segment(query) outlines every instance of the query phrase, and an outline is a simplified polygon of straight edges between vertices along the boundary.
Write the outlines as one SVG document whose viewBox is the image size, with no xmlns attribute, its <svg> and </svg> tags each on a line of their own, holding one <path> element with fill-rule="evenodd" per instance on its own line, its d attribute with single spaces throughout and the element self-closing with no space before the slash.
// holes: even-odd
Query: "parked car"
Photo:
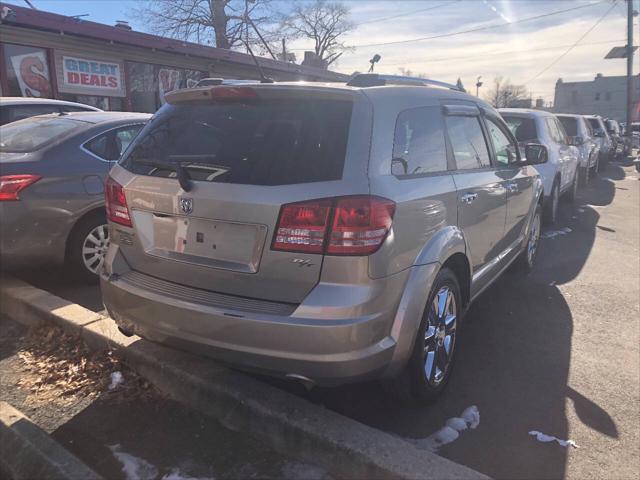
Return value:
<svg viewBox="0 0 640 480">
<path fill-rule="evenodd" d="M 511 108 L 499 109 L 500 113 L 519 143 L 523 145 L 532 142 L 544 145 L 548 151 L 548 161 L 535 167 L 541 175 L 545 194 L 544 203 L 546 220 L 550 223 L 555 223 L 557 219 L 560 197 L 564 195 L 571 201 L 575 199 L 579 183 L 578 166 L 579 152 L 577 148 L 571 144 L 563 126 L 555 115 L 541 110 Z"/>
<path fill-rule="evenodd" d="M 593 133 L 599 144 L 599 165 L 602 166 L 612 158 L 612 143 L 603 121 L 603 119 L 599 116 L 586 116 L 586 118 L 589 122 L 593 130 Z"/>
<path fill-rule="evenodd" d="M 460 320 L 469 305 L 514 261 L 526 271 L 533 267 L 539 241 L 542 183 L 532 164 L 545 161 L 548 149 L 538 144 L 527 147 L 528 160 L 522 160 L 516 142 L 500 115 L 484 101 L 438 82 L 374 75 L 357 75 L 346 85 L 296 82 L 227 87 L 221 86 L 174 91 L 109 175 L 106 188 L 108 216 L 112 238 L 101 280 L 104 304 L 123 332 L 209 355 L 245 369 L 256 370 L 313 385 L 333 385 L 371 378 L 385 379 L 402 398 L 424 400 L 439 394 L 450 375 Z"/>
<path fill-rule="evenodd" d="M 624 140 L 622 137 L 622 132 L 621 128 L 619 124 L 616 120 L 612 119 L 605 119 L 604 122 L 605 128 L 610 137 L 611 143 L 611 157 L 612 159 L 618 155 L 623 150 L 624 144 Z"/>
<path fill-rule="evenodd" d="M 96 274 L 101 267 L 108 242 L 104 204 L 104 181 L 110 168 L 151 115 L 145 114 L 106 112 L 55 114 L 33 117 L 0 127 L 0 255 L 2 267 L 8 269 L 39 266 L 46 263 L 61 263 L 65 260 L 81 279 L 98 281 Z"/>
<path fill-rule="evenodd" d="M 95 111 L 99 112 L 103 110 L 91 106 L 78 103 L 51 99 L 44 98 L 24 97 L 0 97 L 0 125 L 2 125 L 34 116 L 55 113 L 64 113 L 86 111 Z"/>
<path fill-rule="evenodd" d="M 582 183 L 586 185 L 588 183 L 591 176 L 597 174 L 599 167 L 599 143 L 593 135 L 593 130 L 590 124 L 584 116 L 572 114 L 556 114 L 570 139 L 570 142 L 578 148 L 579 154 L 579 166 L 581 175 Z"/>
</svg>

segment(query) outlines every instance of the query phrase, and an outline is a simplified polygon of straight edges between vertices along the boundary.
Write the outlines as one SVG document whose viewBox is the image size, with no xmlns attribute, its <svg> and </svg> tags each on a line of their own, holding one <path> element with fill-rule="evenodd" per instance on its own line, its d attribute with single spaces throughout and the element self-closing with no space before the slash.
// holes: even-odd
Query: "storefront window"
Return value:
<svg viewBox="0 0 640 480">
<path fill-rule="evenodd" d="M 205 72 L 181 69 L 173 67 L 132 62 L 128 62 L 128 72 L 129 91 L 133 111 L 153 113 L 165 103 L 164 97 L 166 93 L 180 88 L 193 87 L 202 78 L 206 76 Z"/>
<path fill-rule="evenodd" d="M 135 62 L 129 62 L 127 68 L 127 77 L 130 99 L 131 97 L 132 110 L 136 112 L 146 112 L 151 113 L 155 112 L 158 107 L 156 99 L 158 89 L 156 77 L 154 74 L 154 66 L 150 64 L 139 63 Z"/>
<path fill-rule="evenodd" d="M 18 96 L 52 98 L 52 94 L 51 79 L 48 64 L 47 51 L 40 48 L 11 44 L 2 44 L 5 62 L 5 67 L 7 74 L 8 91 L 3 93 L 8 96 Z"/>
<path fill-rule="evenodd" d="M 112 97 L 88 95 L 60 94 L 59 97 L 61 100 L 70 101 L 92 106 L 107 111 L 123 111 L 124 105 L 124 99 L 120 97 Z"/>
</svg>

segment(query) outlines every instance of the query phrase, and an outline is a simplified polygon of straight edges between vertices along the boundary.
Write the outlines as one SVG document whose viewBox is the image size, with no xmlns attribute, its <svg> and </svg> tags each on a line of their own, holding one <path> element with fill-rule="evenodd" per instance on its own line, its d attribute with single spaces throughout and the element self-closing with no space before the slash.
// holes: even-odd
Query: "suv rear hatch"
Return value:
<svg viewBox="0 0 640 480">
<path fill-rule="evenodd" d="M 132 270 L 164 280 L 209 291 L 278 302 L 299 303 L 319 280 L 324 250 L 312 247 L 320 231 L 313 228 L 331 208 L 334 201 L 307 203 L 299 208 L 282 205 L 318 199 L 369 193 L 366 171 L 369 149 L 371 113 L 368 101 L 356 91 L 345 89 L 274 85 L 257 85 L 250 87 L 218 87 L 198 88 L 167 95 L 169 102 L 158 112 L 144 129 L 112 173 L 116 189 L 122 185 L 133 228 L 128 230 L 113 214 L 109 218 L 119 224 L 113 237 Z M 284 218 L 293 211 L 308 220 L 310 230 L 280 229 L 293 238 L 273 238 L 281 211 Z"/>
</svg>

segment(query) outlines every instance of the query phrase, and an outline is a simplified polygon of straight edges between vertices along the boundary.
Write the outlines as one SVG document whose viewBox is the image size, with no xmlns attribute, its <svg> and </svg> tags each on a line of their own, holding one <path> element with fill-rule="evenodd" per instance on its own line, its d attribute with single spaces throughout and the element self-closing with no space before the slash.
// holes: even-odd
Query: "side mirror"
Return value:
<svg viewBox="0 0 640 480">
<path fill-rule="evenodd" d="M 536 165 L 546 163 L 548 160 L 548 150 L 544 145 L 531 143 L 525 146 L 525 157 L 526 159 L 524 163 L 527 165 Z"/>
<path fill-rule="evenodd" d="M 604 137 L 604 132 L 601 130 L 598 130 L 594 131 L 594 137 L 596 137 L 600 138 Z"/>
<path fill-rule="evenodd" d="M 569 144 L 573 146 L 579 146 L 584 144 L 586 142 L 585 141 L 584 137 L 580 136 L 569 137 Z"/>
</svg>

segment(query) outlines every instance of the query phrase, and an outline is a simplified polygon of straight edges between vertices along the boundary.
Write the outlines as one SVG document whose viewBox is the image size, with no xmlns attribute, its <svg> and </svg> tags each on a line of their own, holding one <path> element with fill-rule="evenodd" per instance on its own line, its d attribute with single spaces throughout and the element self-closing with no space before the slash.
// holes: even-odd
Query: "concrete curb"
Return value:
<svg viewBox="0 0 640 480">
<path fill-rule="evenodd" d="M 49 480 L 98 480 L 103 479 L 76 457 L 68 451 L 19 411 L 5 402 L 0 402 L 0 468 L 8 474 L 14 480 L 31 480 L 37 478 L 45 478 Z"/>
<path fill-rule="evenodd" d="M 126 360 L 128 364 L 167 395 L 201 412 L 219 419 L 228 428 L 245 432 L 271 444 L 275 448 L 322 467 L 339 478 L 472 479 L 487 479 L 485 475 L 424 450 L 398 437 L 367 426 L 264 383 L 242 373 L 224 367 L 211 360 L 168 348 L 135 337 L 125 337 L 117 329 L 113 321 L 85 309 L 86 318 L 79 307 L 13 278 L 6 278 L 0 281 L 0 310 L 17 320 L 30 325 L 52 321 L 66 329 L 80 333 L 90 348 L 99 349 L 110 348 Z M 21 318 L 22 313 L 27 315 L 26 321 Z"/>
</svg>

